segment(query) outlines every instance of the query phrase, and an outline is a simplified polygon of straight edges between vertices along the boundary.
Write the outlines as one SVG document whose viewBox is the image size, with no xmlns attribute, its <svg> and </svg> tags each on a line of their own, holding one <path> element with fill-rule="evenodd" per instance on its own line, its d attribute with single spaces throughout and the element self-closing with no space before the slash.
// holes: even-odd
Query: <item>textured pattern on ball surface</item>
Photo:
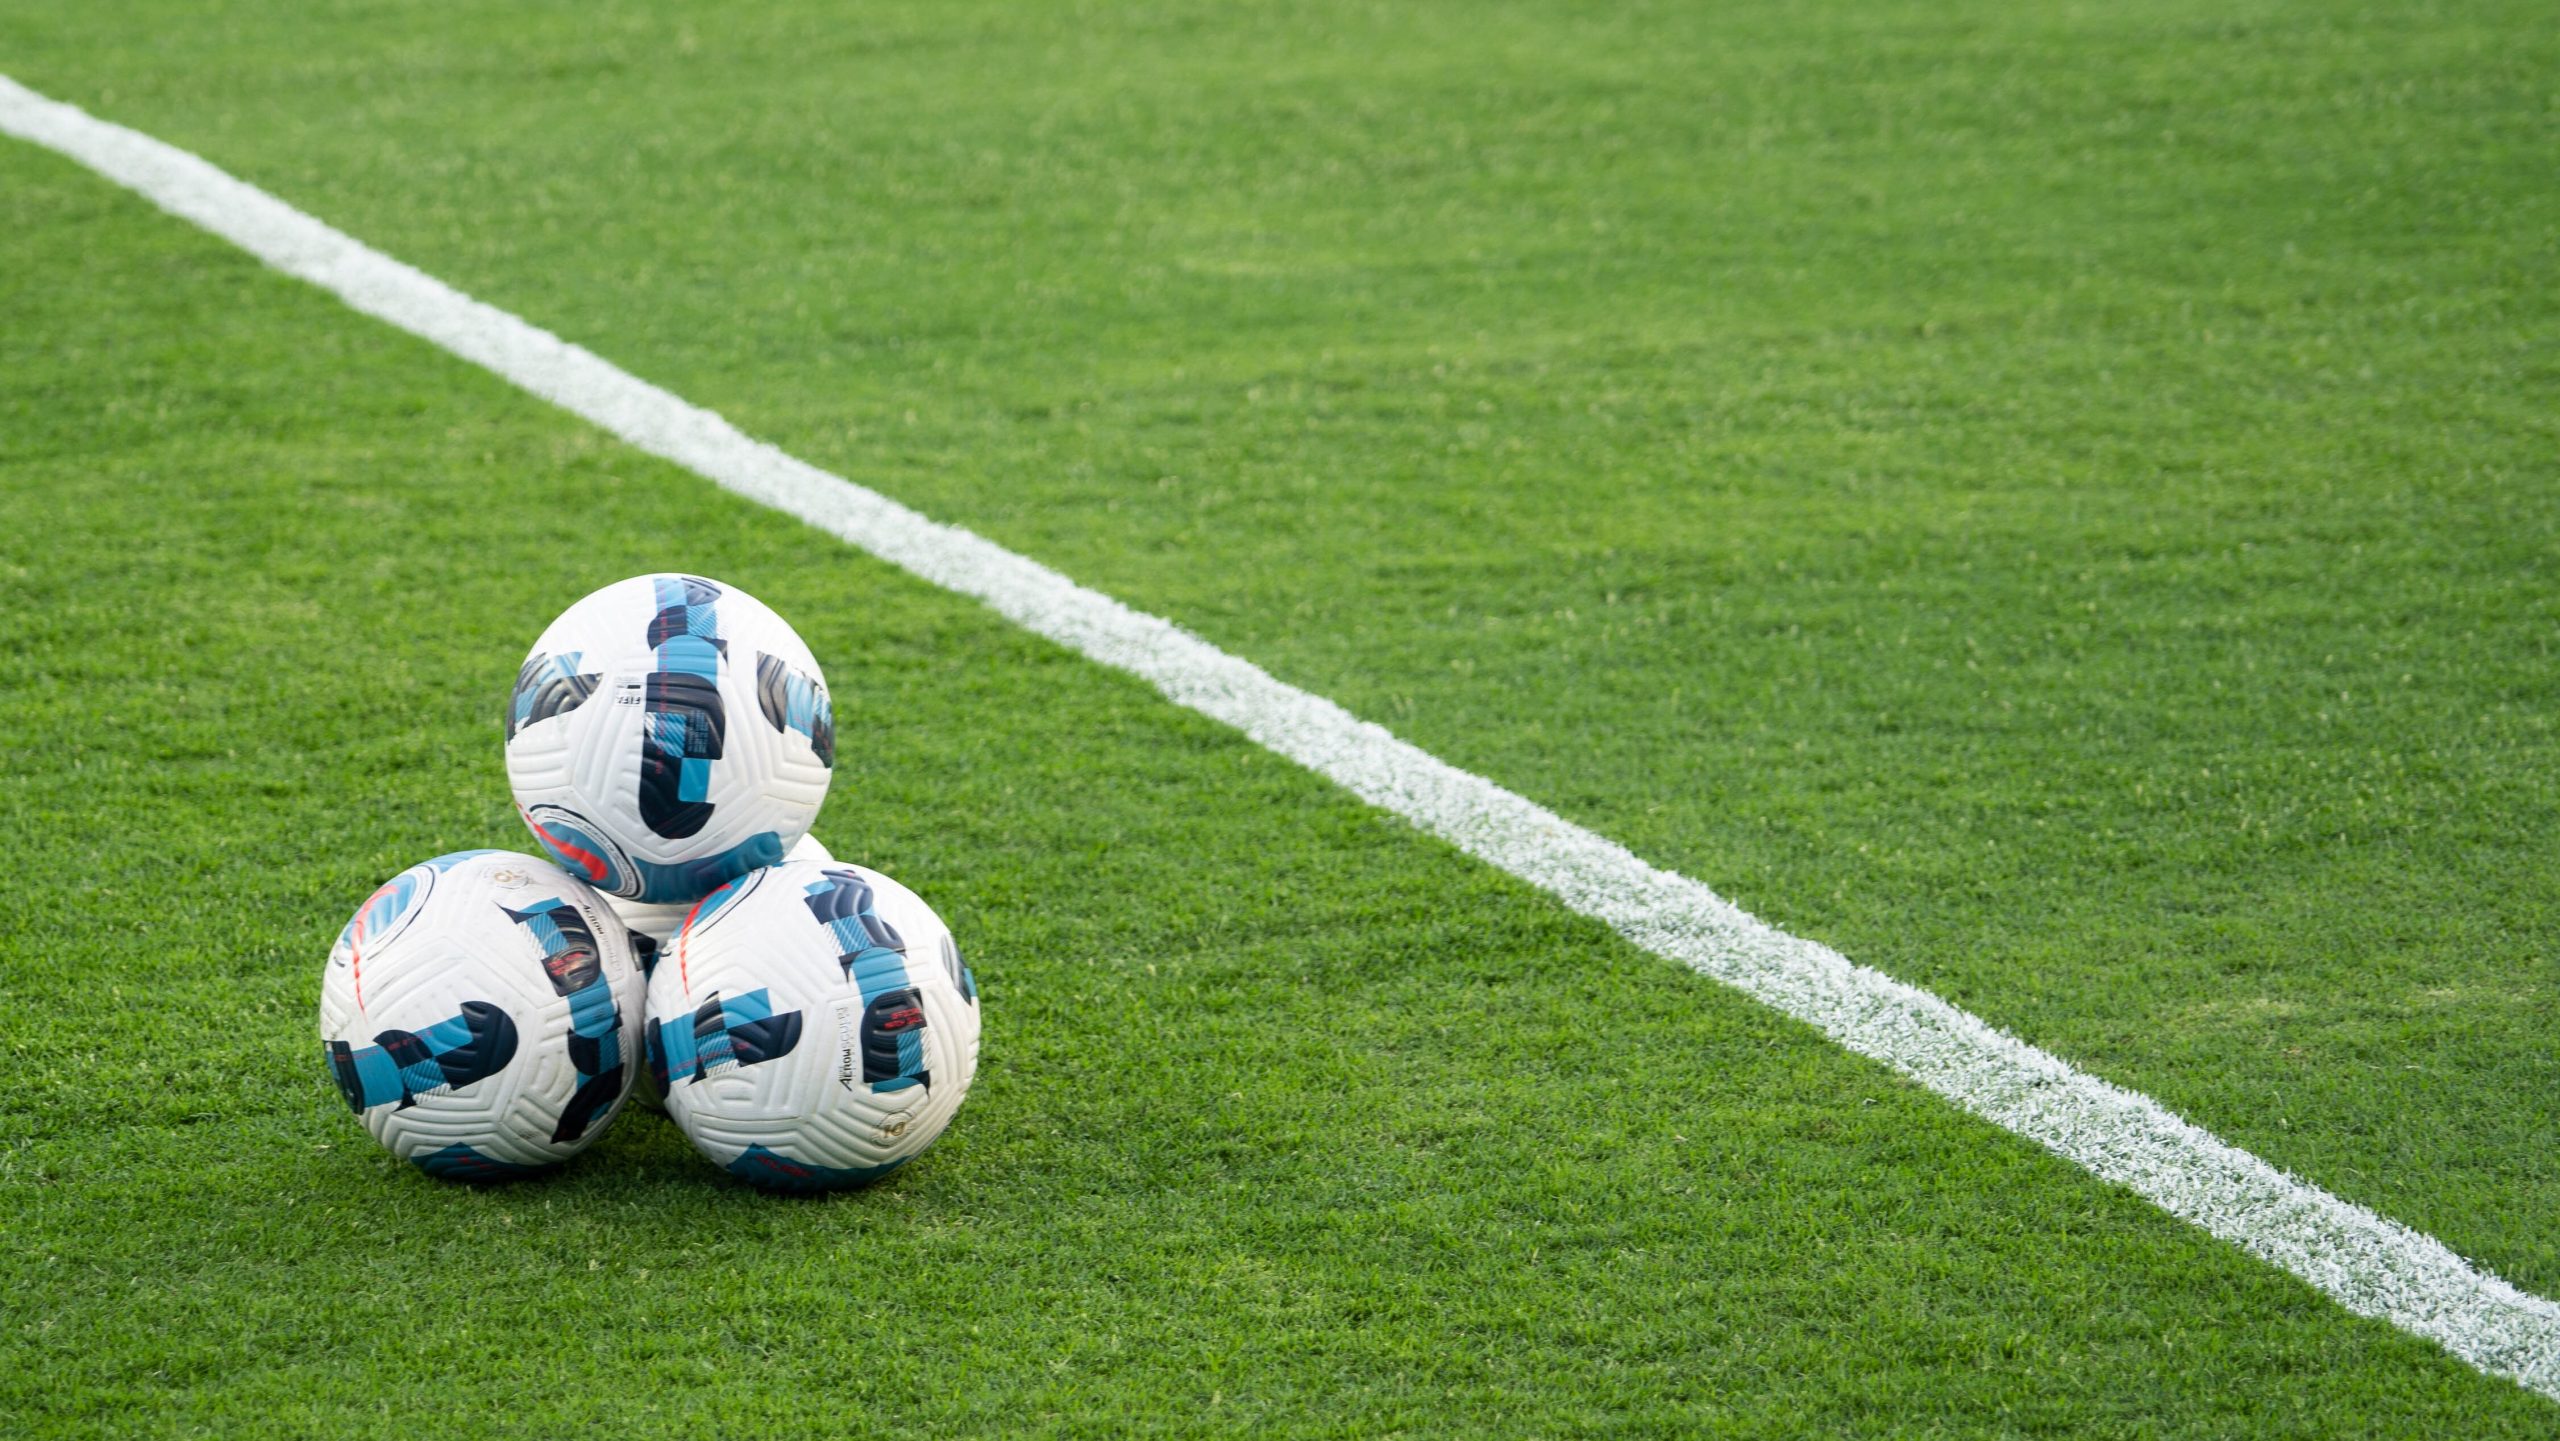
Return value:
<svg viewBox="0 0 2560 1441">
<path fill-rule="evenodd" d="M 668 943 L 698 902 L 699 898 L 665 902 L 647 902 L 606 894 L 606 901 L 625 926 L 645 942 L 643 970 L 654 971 L 655 952 Z M 832 862 L 835 856 L 812 834 L 804 836 L 784 858 L 790 861 Z"/>
<path fill-rule="evenodd" d="M 672 1116 L 705 1155 L 741 1178 L 774 1190 L 824 1190 L 876 1180 L 925 1150 L 951 1122 L 974 1076 L 981 1028 L 974 980 L 940 918 L 908 888 L 867 868 L 837 863 L 796 862 L 752 873 L 704 898 L 667 948 L 650 983 L 648 1060 Z"/>
<path fill-rule="evenodd" d="M 442 856 L 399 873 L 367 899 L 339 935 L 324 972 L 320 1011 L 323 1060 L 343 1099 L 384 1147 L 437 1175 L 482 1181 L 523 1174 L 574 1156 L 607 1128 L 627 1097 L 637 1074 L 646 984 L 625 929 L 593 890 L 549 861 L 507 851 L 471 851 Z"/>
<path fill-rule="evenodd" d="M 732 878 L 782 860 L 813 822 L 831 780 L 835 741 L 831 699 L 814 657 L 789 624 L 752 597 L 712 579 L 661 573 L 616 582 L 570 606 L 534 643 L 505 706 L 507 768 L 519 809 L 545 851 L 595 889 L 637 902 L 688 905 Z"/>
</svg>

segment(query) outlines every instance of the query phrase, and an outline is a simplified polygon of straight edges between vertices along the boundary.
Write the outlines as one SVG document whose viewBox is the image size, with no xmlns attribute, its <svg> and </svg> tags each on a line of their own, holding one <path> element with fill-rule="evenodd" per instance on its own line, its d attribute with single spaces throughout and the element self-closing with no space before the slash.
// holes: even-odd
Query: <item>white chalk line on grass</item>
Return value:
<svg viewBox="0 0 2560 1441">
<path fill-rule="evenodd" d="M 1151 683 L 1173 700 L 1219 721 L 1614 928 L 1629 939 L 1814 1026 L 1834 1040 L 2316 1286 L 2347 1308 L 2432 1340 L 2474 1366 L 2560 1400 L 2560 1307 L 2469 1265 L 2441 1242 L 2287 1174 L 2134 1093 L 2083 1072 L 1934 996 L 1751 917 L 1699 882 L 1651 866 L 1624 848 L 1207 643 L 966 530 L 944 524 L 745 435 L 718 416 L 374 250 L 183 150 L 45 98 L 0 75 L 0 130 L 62 154 L 369 314 L 487 369 L 645 450 L 826 531 L 942 587 L 976 598 L 1026 628 Z"/>
</svg>

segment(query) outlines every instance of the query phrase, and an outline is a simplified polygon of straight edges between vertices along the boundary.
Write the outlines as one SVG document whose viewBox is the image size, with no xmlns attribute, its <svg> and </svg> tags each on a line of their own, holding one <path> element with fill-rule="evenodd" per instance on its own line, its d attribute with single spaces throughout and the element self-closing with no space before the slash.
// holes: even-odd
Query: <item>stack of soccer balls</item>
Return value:
<svg viewBox="0 0 2560 1441">
<path fill-rule="evenodd" d="M 974 1076 L 980 1027 L 974 982 L 942 920 L 911 890 L 867 868 L 837 863 L 807 832 L 827 792 L 836 750 L 830 696 L 814 657 L 788 623 L 742 591 L 694 576 L 651 574 L 610 585 L 575 604 L 542 634 L 522 667 L 506 711 L 506 766 L 519 809 L 547 858 L 490 849 L 445 855 L 400 872 L 365 901 L 337 939 L 326 968 L 319 1014 L 328 1067 L 345 1099 L 381 1144 L 437 1176 L 481 1180 L 520 1176 L 566 1160 L 594 1141 L 618 1115 L 644 1063 L 672 1118 L 707 1158 L 771 1190 L 823 1190 L 875 1180 L 923 1151 L 951 1121 Z"/>
</svg>

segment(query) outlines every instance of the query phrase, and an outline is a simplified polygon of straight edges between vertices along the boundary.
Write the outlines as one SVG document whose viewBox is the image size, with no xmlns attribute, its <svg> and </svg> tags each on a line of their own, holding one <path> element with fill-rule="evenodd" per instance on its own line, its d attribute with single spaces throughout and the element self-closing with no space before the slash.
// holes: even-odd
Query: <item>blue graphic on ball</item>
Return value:
<svg viewBox="0 0 2560 1441">
<path fill-rule="evenodd" d="M 341 1040 L 326 1043 L 331 1072 L 348 1104 L 357 1114 L 387 1103 L 406 1110 L 423 1096 L 464 1087 L 499 1073 L 512 1061 L 518 1046 L 517 1026 L 502 1008 L 484 1001 L 463 1002 L 458 1014 L 418 1032 L 391 1029 L 377 1033 L 371 1046 L 355 1047 Z"/>
<path fill-rule="evenodd" d="M 769 991 L 760 988 L 725 1000 L 715 992 L 698 1008 L 691 1021 L 664 1025 L 652 1018 L 645 1029 L 650 1071 L 663 1091 L 674 1077 L 698 1083 L 714 1070 L 727 1066 L 749 1066 L 784 1057 L 796 1048 L 804 1026 L 801 1012 L 773 1013 Z"/>
<path fill-rule="evenodd" d="M 864 1167 L 831 1167 L 792 1159 L 758 1144 L 751 1143 L 741 1155 L 728 1164 L 727 1171 L 764 1189 L 800 1192 L 824 1191 L 878 1180 L 904 1165 L 912 1157 L 902 1157 L 881 1165 Z"/>
<path fill-rule="evenodd" d="M 919 994 L 907 973 L 904 938 L 875 910 L 874 889 L 853 869 L 831 869 L 804 888 L 806 905 L 835 943 L 846 978 L 857 986 L 865 1006 L 859 1031 L 863 1080 L 875 1093 L 931 1084 L 923 1046 L 927 1020 Z"/>
<path fill-rule="evenodd" d="M 466 1145 L 455 1144 L 413 1158 L 413 1163 L 426 1172 L 442 1179 L 473 1182 L 511 1180 L 539 1173 L 548 1167 L 507 1162 L 483 1154 Z"/>
<path fill-rule="evenodd" d="M 701 832 L 715 809 L 708 799 L 711 765 L 722 756 L 725 709 L 717 683 L 727 644 L 718 635 L 715 603 L 722 592 L 718 584 L 693 576 L 661 576 L 654 579 L 658 609 L 646 630 L 656 666 L 646 680 L 642 756 L 638 795 L 641 818 L 653 833 L 668 839 L 684 839 Z"/>
<path fill-rule="evenodd" d="M 543 947 L 543 966 L 554 991 L 570 1002 L 572 1027 L 567 1048 L 579 1082 L 550 1139 L 560 1143 L 582 1137 L 594 1121 L 622 1095 L 625 1077 L 620 1014 L 602 964 L 597 941 L 578 908 L 555 898 L 539 901 L 523 910 L 499 907 Z"/>
<path fill-rule="evenodd" d="M 571 651 L 555 656 L 537 653 L 524 662 L 510 699 L 507 716 L 507 740 L 512 741 L 518 732 L 535 723 L 578 709 L 594 692 L 601 678 L 600 673 L 580 673 L 583 652 Z"/>
<path fill-rule="evenodd" d="M 816 680 L 773 655 L 758 653 L 757 680 L 760 710 L 777 732 L 798 731 L 808 739 L 819 762 L 832 769 L 835 752 L 835 733 L 830 699 Z"/>
</svg>

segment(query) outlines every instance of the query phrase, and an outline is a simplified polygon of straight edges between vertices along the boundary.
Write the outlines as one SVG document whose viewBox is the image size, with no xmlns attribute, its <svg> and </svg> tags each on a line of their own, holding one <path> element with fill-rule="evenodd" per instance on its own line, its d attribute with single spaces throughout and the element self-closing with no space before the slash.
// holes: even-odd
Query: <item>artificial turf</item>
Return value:
<svg viewBox="0 0 2560 1441">
<path fill-rule="evenodd" d="M 0 70 L 201 151 L 361 236 L 833 466 L 1179 620 L 1772 915 L 1943 994 L 2548 1292 L 2555 1284 L 2553 541 L 2548 38 L 2516 11 L 2281 6 L 1553 12 L 1545 7 L 1000 10 L 35 7 L 0 14 Z M 29 1431 L 398 1431 L 461 1406 L 530 1430 L 860 1423 L 962 1430 L 2229 1432 L 2547 1432 L 2549 1403 L 2473 1375 L 1414 837 L 1218 730 L 352 317 L 48 156 L 0 146 L 0 564 L 7 565 L 7 1006 L 5 1412 Z M 639 1116 L 558 1181 L 481 1194 L 407 1176 L 337 1113 L 309 1032 L 320 952 L 375 880 L 436 850 L 511 842 L 496 707 L 533 632 L 592 584 L 660 566 L 720 574 L 792 615 L 830 669 L 848 744 L 821 837 L 914 883 L 952 915 L 988 989 L 988 1065 L 958 1128 L 909 1178 L 849 1200 L 781 1207 L 731 1187 Z"/>
</svg>

